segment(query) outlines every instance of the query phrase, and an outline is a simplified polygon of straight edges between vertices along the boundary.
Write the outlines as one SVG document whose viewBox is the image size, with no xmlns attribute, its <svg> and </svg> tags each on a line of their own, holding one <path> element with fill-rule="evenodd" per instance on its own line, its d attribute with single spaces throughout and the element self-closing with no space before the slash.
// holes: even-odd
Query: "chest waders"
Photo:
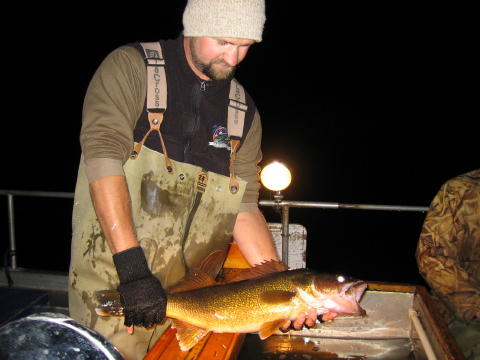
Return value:
<svg viewBox="0 0 480 360">
<path fill-rule="evenodd" d="M 245 92 L 239 83 L 232 79 L 230 90 L 230 101 L 228 107 L 228 130 L 230 138 L 230 177 L 204 170 L 200 167 L 170 159 L 160 131 L 167 102 L 165 63 L 159 43 L 142 43 L 147 64 L 147 112 L 150 128 L 141 141 L 135 144 L 131 157 L 124 165 L 131 201 L 132 212 L 138 240 L 143 249 L 152 273 L 160 279 L 164 288 L 173 285 L 184 276 L 187 268 L 196 265 L 213 250 L 225 248 L 230 241 L 239 207 L 247 183 L 235 176 L 234 162 L 243 132 L 243 126 L 246 110 Z M 69 297 L 70 316 L 96 330 L 113 342 L 116 334 L 124 330 L 123 318 L 99 318 L 95 313 L 94 291 L 118 288 L 118 278 L 112 259 L 112 255 L 97 219 L 90 196 L 83 158 L 82 157 L 77 182 L 73 213 L 73 229 L 72 254 L 70 270 Z M 157 326 L 155 333 L 137 329 L 134 337 L 145 337 L 143 345 L 156 341 L 168 324 Z M 161 143 L 163 154 L 143 146 L 145 139 L 156 131 Z M 126 337 L 131 341 L 132 335 Z"/>
</svg>

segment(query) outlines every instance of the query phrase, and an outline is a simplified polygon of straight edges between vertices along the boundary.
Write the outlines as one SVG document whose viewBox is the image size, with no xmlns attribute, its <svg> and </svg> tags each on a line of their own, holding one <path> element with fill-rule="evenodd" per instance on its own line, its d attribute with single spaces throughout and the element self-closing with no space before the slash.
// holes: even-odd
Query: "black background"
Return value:
<svg viewBox="0 0 480 360">
<path fill-rule="evenodd" d="M 286 199 L 349 203 L 428 206 L 441 184 L 452 177 L 479 167 L 478 103 L 479 87 L 478 24 L 473 6 L 459 2 L 375 1 L 292 2 L 267 0 L 267 20 L 262 43 L 254 46 L 238 70 L 237 77 L 254 98 L 262 116 L 264 165 L 275 159 L 287 163 L 293 174 L 293 183 L 284 193 Z M 59 191 L 73 192 L 80 153 L 78 138 L 83 97 L 91 77 L 103 58 L 116 47 L 126 43 L 176 37 L 182 28 L 181 19 L 185 0 L 145 2 L 69 2 L 64 5 L 18 5 L 3 14 L 12 20 L 3 30 L 2 75 L 4 92 L 2 110 L 3 156 L 0 189 Z M 425 213 L 350 210 L 291 209 L 289 221 L 305 225 L 308 232 L 308 266 L 323 271 L 349 274 L 366 280 L 423 283 L 416 266 L 414 254 Z M 16 233 L 20 266 L 56 270 L 68 269 L 72 200 L 15 198 Z M 0 210 L 2 250 L 8 245 L 6 199 Z M 265 213 L 269 221 L 280 221 L 279 215 L 266 208 Z M 270 199 L 272 194 L 262 189 L 261 198 Z"/>
</svg>

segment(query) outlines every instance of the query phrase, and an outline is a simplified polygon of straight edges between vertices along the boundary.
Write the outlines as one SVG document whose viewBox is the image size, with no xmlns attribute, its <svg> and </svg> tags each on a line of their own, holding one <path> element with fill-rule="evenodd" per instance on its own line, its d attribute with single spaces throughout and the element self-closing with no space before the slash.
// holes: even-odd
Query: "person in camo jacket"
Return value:
<svg viewBox="0 0 480 360">
<path fill-rule="evenodd" d="M 420 272 L 431 288 L 436 306 L 465 355 L 467 359 L 480 360 L 480 168 L 462 175 L 452 178 L 443 185 L 433 200 L 423 225 L 416 253 L 416 257 Z"/>
</svg>

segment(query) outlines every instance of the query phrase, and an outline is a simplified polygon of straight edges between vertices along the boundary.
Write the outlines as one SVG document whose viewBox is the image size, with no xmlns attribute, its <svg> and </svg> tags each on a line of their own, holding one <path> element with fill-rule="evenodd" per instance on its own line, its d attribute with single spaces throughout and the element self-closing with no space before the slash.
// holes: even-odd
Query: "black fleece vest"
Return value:
<svg viewBox="0 0 480 360">
<path fill-rule="evenodd" d="M 214 133 L 222 127 L 227 130 L 227 112 L 230 81 L 204 81 L 197 77 L 190 68 L 184 55 L 183 42 L 183 36 L 173 40 L 160 41 L 165 62 L 167 85 L 167 108 L 162 125 L 160 130 L 163 136 L 169 157 L 175 160 L 199 166 L 209 171 L 224 175 L 229 177 L 229 167 L 230 151 L 225 148 L 209 145 L 213 140 Z M 134 141 L 139 143 L 150 128 L 148 120 L 145 101 L 143 112 L 134 129 Z M 250 95 L 246 93 L 248 109 L 246 114 L 241 145 L 252 124 L 256 109 Z M 157 135 L 153 133 L 147 139 L 143 145 L 153 150 L 162 153 L 161 144 Z M 144 56 L 142 48 L 137 42 L 132 45 Z"/>
</svg>

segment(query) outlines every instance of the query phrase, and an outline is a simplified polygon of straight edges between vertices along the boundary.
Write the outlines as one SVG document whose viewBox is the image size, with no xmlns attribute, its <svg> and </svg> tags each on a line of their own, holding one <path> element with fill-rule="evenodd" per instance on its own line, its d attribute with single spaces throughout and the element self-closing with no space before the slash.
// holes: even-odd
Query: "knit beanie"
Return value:
<svg viewBox="0 0 480 360">
<path fill-rule="evenodd" d="M 183 16 L 184 36 L 201 37 L 200 36 L 237 38 L 255 40 L 259 42 L 262 40 L 262 33 L 265 21 L 265 4 L 264 0 L 188 0 Z"/>
</svg>

